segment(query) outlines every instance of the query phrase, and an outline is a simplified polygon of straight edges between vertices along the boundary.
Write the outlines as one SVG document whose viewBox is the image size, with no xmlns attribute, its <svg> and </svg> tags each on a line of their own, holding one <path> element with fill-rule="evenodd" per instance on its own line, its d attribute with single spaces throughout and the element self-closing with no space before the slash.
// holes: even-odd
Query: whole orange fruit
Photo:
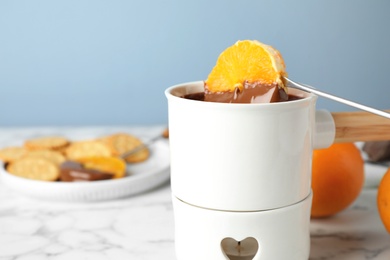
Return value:
<svg viewBox="0 0 390 260">
<path fill-rule="evenodd" d="M 320 217 L 325 217 L 333 215 L 348 207 L 358 196 L 363 188 L 364 180 L 364 162 L 361 154 L 358 148 L 352 143 L 336 143 L 325 149 L 313 150 L 312 173 L 312 181 L 313 199 L 311 213 L 311 217 L 315 218 Z"/>
<path fill-rule="evenodd" d="M 380 183 L 378 187 L 377 200 L 377 205 L 380 217 L 387 231 L 390 233 L 390 167 L 382 178 Z"/>
</svg>

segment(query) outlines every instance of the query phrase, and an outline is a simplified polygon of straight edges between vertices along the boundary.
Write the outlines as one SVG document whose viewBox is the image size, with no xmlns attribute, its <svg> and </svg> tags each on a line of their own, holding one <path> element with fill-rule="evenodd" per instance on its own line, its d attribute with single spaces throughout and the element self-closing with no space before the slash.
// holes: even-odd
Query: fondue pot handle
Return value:
<svg viewBox="0 0 390 260">
<path fill-rule="evenodd" d="M 334 141 L 335 135 L 335 123 L 331 113 L 326 110 L 316 110 L 315 113 L 315 127 L 313 139 L 313 148 L 316 149 L 320 149 L 329 147 Z"/>
<path fill-rule="evenodd" d="M 390 140 L 390 119 L 386 118 L 367 112 L 359 111 L 355 112 L 331 112 L 335 125 L 336 130 L 335 134 L 335 138 L 334 142 L 345 142 L 368 141 L 375 141 Z M 387 112 L 390 112 L 388 109 Z"/>
</svg>

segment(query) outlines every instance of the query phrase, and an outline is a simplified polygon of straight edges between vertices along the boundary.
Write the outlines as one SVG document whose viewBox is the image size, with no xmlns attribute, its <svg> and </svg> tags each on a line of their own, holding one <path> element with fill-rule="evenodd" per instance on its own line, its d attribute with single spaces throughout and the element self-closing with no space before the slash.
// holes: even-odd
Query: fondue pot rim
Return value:
<svg viewBox="0 0 390 260">
<path fill-rule="evenodd" d="M 300 106 L 303 103 L 305 103 L 312 99 L 316 99 L 317 97 L 315 94 L 309 93 L 298 89 L 288 88 L 288 92 L 303 98 L 299 99 L 285 102 L 261 103 L 232 103 L 212 102 L 208 102 L 196 100 L 182 98 L 183 95 L 192 94 L 200 92 L 204 90 L 204 81 L 194 81 L 192 82 L 188 82 L 175 85 L 170 87 L 165 90 L 165 94 L 168 100 L 173 100 L 176 102 L 180 102 L 193 103 L 201 106 L 224 107 L 224 108 L 229 107 L 236 109 L 239 107 L 247 107 L 247 108 L 260 106 L 267 107 L 272 107 L 274 110 L 277 106 L 281 108 L 286 106 L 290 107 L 296 105 Z"/>
</svg>

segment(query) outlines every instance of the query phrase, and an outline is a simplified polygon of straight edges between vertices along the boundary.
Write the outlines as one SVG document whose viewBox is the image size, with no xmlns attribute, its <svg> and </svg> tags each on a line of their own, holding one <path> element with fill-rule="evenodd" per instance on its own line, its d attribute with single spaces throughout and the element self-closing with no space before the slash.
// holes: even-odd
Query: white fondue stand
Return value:
<svg viewBox="0 0 390 260">
<path fill-rule="evenodd" d="M 310 237 L 309 231 L 311 200 L 311 159 L 313 149 L 329 146 L 334 141 L 335 128 L 332 116 L 327 111 L 315 111 L 316 96 L 299 90 L 289 89 L 291 93 L 303 98 L 293 101 L 267 104 L 232 104 L 196 101 L 182 98 L 183 95 L 203 91 L 203 81 L 175 85 L 165 91 L 168 100 L 171 158 L 171 180 L 175 222 L 175 239 L 176 255 L 179 260 L 223 260 L 227 259 L 282 260 L 309 259 Z"/>
</svg>

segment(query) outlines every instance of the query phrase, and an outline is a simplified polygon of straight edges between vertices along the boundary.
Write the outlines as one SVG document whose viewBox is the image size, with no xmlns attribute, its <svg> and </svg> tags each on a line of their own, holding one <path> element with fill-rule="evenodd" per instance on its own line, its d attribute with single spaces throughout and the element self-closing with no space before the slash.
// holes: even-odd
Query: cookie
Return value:
<svg viewBox="0 0 390 260">
<path fill-rule="evenodd" d="M 122 159 L 118 157 L 111 156 L 107 157 L 101 156 L 96 156 L 94 157 L 89 157 L 83 158 L 78 160 L 78 162 L 82 163 L 83 167 L 87 169 L 91 169 L 99 171 L 104 172 L 110 173 L 114 175 L 114 178 L 121 178 L 125 176 L 126 170 L 126 162 Z"/>
<path fill-rule="evenodd" d="M 28 151 L 23 147 L 6 147 L 2 149 L 0 149 L 0 160 L 4 161 L 5 162 L 11 162 L 15 160 L 19 159 Z"/>
<path fill-rule="evenodd" d="M 70 160 L 77 160 L 88 157 L 101 156 L 111 156 L 112 152 L 110 148 L 104 143 L 100 141 L 96 140 L 90 140 L 88 141 L 83 141 L 75 142 L 69 145 L 65 151 L 65 153 L 66 157 Z"/>
<path fill-rule="evenodd" d="M 45 137 L 41 137 L 25 141 L 24 145 L 27 149 L 31 150 L 44 149 L 50 149 L 57 150 L 67 146 L 69 143 L 68 139 L 63 137 L 57 136 L 49 136 Z"/>
<path fill-rule="evenodd" d="M 23 158 L 25 159 L 20 159 L 13 162 L 8 165 L 7 170 L 9 173 L 20 177 L 36 180 L 45 181 L 56 181 L 59 177 L 59 168 L 52 162 L 45 159 L 37 158 Z"/>
<path fill-rule="evenodd" d="M 118 133 L 108 137 L 103 139 L 103 140 L 111 149 L 116 156 L 120 156 L 126 152 L 136 149 L 138 146 L 143 145 L 143 142 L 135 136 L 125 133 Z M 138 152 L 129 156 L 124 158 L 126 162 L 133 163 L 141 162 L 147 159 L 150 154 L 149 149 L 145 147 Z"/>
<path fill-rule="evenodd" d="M 61 152 L 53 150 L 32 150 L 30 151 L 29 151 L 22 156 L 22 158 L 40 158 L 48 160 L 56 164 L 57 165 L 59 165 L 65 161 L 65 157 Z"/>
</svg>

